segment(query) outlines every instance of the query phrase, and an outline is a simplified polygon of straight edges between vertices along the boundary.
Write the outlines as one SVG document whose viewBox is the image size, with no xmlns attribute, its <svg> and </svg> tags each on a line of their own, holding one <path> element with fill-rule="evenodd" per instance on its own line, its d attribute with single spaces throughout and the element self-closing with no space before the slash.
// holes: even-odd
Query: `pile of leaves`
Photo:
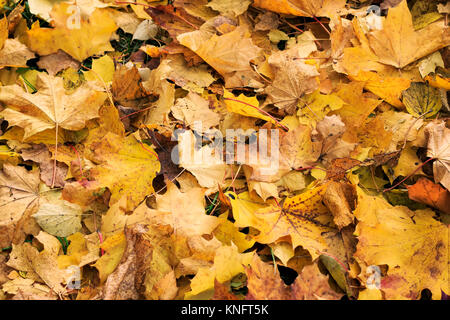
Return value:
<svg viewBox="0 0 450 320">
<path fill-rule="evenodd" d="M 346 1 L 342 0 L 232 0 L 116 1 L 112 0 L 66 1 L 40 0 L 17 1 L 3 0 L 0 23 L 0 299 L 296 299 L 444 299 L 450 293 L 449 280 L 450 167 L 449 90 L 450 34 L 447 24 L 450 7 L 445 1 L 425 0 Z M 248 130 L 258 137 L 269 128 L 279 131 L 279 162 L 275 171 L 268 173 L 263 165 L 232 158 L 230 162 L 204 161 L 200 164 L 174 160 L 174 153 L 194 151 L 209 155 L 217 142 L 211 134 L 212 128 L 224 134 L 230 129 Z M 248 149 L 248 138 L 239 145 Z"/>
</svg>

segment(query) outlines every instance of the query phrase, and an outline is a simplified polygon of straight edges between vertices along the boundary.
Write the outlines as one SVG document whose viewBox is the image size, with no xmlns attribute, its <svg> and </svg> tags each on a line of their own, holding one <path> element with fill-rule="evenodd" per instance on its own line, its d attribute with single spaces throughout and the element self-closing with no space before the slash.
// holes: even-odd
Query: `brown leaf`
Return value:
<svg viewBox="0 0 450 320">
<path fill-rule="evenodd" d="M 198 29 L 203 22 L 203 20 L 188 14 L 184 8 L 180 7 L 175 8 L 171 5 L 165 5 L 167 6 L 147 7 L 146 11 L 158 25 L 167 30 L 174 41 L 177 42 L 177 36 L 184 33 L 193 31 Z"/>
<path fill-rule="evenodd" d="M 380 8 L 383 10 L 390 8 L 392 8 L 398 5 L 403 0 L 385 0 L 380 4 Z"/>
<path fill-rule="evenodd" d="M 443 121 L 436 121 L 428 124 L 425 128 L 428 139 L 427 152 L 427 156 L 436 159 L 433 164 L 434 181 L 437 183 L 441 183 L 447 190 L 450 190 L 450 129 L 448 129 Z"/>
<path fill-rule="evenodd" d="M 271 103 L 274 103 L 279 109 L 284 109 L 291 114 L 304 94 L 313 92 L 318 86 L 317 78 L 319 74 L 315 66 L 307 64 L 302 60 L 292 57 L 284 55 L 277 55 L 269 58 L 269 64 L 278 71 L 272 84 L 265 89 L 269 97 Z"/>
<path fill-rule="evenodd" d="M 340 229 L 353 223 L 354 217 L 352 212 L 355 208 L 356 204 L 356 190 L 354 185 L 347 183 L 343 182 L 339 183 L 332 180 L 328 185 L 326 190 L 323 196 L 323 200 L 326 205 L 333 215 L 333 219 L 335 223 Z"/>
<path fill-rule="evenodd" d="M 24 160 L 30 160 L 39 164 L 40 172 L 40 177 L 43 182 L 48 186 L 52 186 L 53 173 L 54 169 L 54 160 L 52 160 L 50 152 L 47 147 L 43 143 L 38 145 L 32 145 L 31 149 L 26 149 L 22 150 L 21 155 Z M 62 162 L 56 161 L 56 173 L 54 183 L 53 185 L 56 187 L 63 187 L 65 184 L 65 180 L 68 170 L 68 166 Z"/>
<path fill-rule="evenodd" d="M 338 181 L 344 179 L 345 177 L 346 172 L 352 168 L 361 164 L 361 161 L 355 159 L 349 158 L 339 158 L 332 160 L 330 168 L 327 170 L 326 179 Z"/>
<path fill-rule="evenodd" d="M 112 94 L 115 101 L 122 105 L 126 107 L 132 107 L 136 108 L 141 107 L 145 105 L 149 102 L 149 95 L 143 87 L 141 82 L 141 78 L 136 67 L 129 68 L 122 66 L 115 71 L 113 79 L 112 88 Z"/>
<path fill-rule="evenodd" d="M 251 265 L 246 270 L 248 280 L 247 283 L 248 293 L 245 299 L 252 300 L 285 300 L 289 298 L 290 294 L 289 288 L 284 284 L 275 265 L 263 262 L 257 255 L 254 255 Z"/>
<path fill-rule="evenodd" d="M 137 256 L 135 251 L 136 235 L 130 228 L 125 229 L 126 241 L 126 248 L 119 265 L 117 267 L 113 273 L 109 275 L 105 284 L 103 300 L 127 300 L 132 299 L 134 300 L 138 298 L 138 293 L 135 287 L 135 280 L 137 268 L 136 262 Z"/>
<path fill-rule="evenodd" d="M 215 279 L 214 282 L 214 295 L 212 299 L 213 300 L 239 300 L 239 298 L 231 292 L 230 285 L 227 283 L 221 283 Z"/>
<path fill-rule="evenodd" d="M 300 300 L 338 300 L 344 295 L 341 293 L 337 293 L 330 287 L 329 282 L 329 277 L 321 273 L 316 263 L 314 263 L 303 268 L 302 272 L 291 286 L 292 292 L 295 299 Z"/>
<path fill-rule="evenodd" d="M 44 69 L 51 75 L 55 75 L 62 70 L 66 69 L 70 67 L 76 70 L 80 69 L 80 63 L 74 59 L 69 55 L 60 49 L 55 53 L 43 56 L 42 55 L 37 63 L 39 68 Z"/>
</svg>

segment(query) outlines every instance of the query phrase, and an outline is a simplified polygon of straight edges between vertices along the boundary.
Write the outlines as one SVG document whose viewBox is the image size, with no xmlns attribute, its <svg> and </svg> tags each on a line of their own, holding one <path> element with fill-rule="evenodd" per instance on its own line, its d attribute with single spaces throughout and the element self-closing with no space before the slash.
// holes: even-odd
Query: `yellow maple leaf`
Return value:
<svg viewBox="0 0 450 320">
<path fill-rule="evenodd" d="M 327 16 L 331 14 L 335 14 L 339 9 L 343 9 L 345 5 L 346 1 L 344 0 L 321 0 L 317 1 L 313 0 L 255 0 L 253 4 L 254 6 L 280 13 L 293 15 L 310 17 L 317 16 Z"/>
<path fill-rule="evenodd" d="M 41 72 L 37 77 L 37 93 L 33 94 L 24 91 L 20 86 L 16 85 L 5 86 L 0 88 L 0 101 L 6 104 L 9 107 L 0 113 L 12 126 L 17 126 L 24 129 L 24 134 L 23 139 L 48 129 L 61 128 L 74 131 L 83 129 L 87 120 L 98 117 L 98 111 L 101 106 L 107 97 L 105 93 L 93 90 L 87 86 L 82 86 L 75 90 L 71 95 L 67 95 L 63 85 L 63 79 L 58 77 L 51 76 Z"/>
<path fill-rule="evenodd" d="M 233 216 L 236 221 L 235 224 L 239 227 L 253 227 L 260 231 L 258 235 L 254 237 L 257 242 L 264 243 L 272 243 L 282 238 L 290 237 L 294 248 L 301 246 L 309 251 L 311 255 L 314 259 L 324 252 L 328 252 L 333 255 L 341 258 L 343 262 L 345 258 L 343 245 L 341 240 L 339 240 L 338 230 L 336 226 L 333 222 L 333 217 L 327 208 L 322 202 L 322 197 L 326 189 L 326 184 L 312 189 L 291 198 L 287 198 L 282 206 L 260 204 L 250 201 L 245 193 L 238 195 L 228 192 L 227 194 L 230 199 L 233 211 Z"/>
<path fill-rule="evenodd" d="M 161 168 L 156 154 L 150 146 L 146 146 L 132 135 L 125 138 L 110 132 L 101 139 L 91 142 L 89 147 L 93 153 L 92 160 L 100 164 L 91 170 L 92 177 L 99 181 L 100 185 L 109 188 L 111 192 L 110 206 L 112 205 L 125 195 L 127 198 L 127 210 L 131 211 L 148 195 L 154 191 L 153 187 L 151 182 Z"/>
<path fill-rule="evenodd" d="M 374 53 L 378 56 L 379 62 L 399 68 L 402 68 L 412 62 L 446 46 L 450 44 L 450 34 L 445 26 L 445 22 L 442 20 L 431 24 L 421 30 L 415 31 L 413 24 L 411 13 L 408 8 L 407 1 L 403 0 L 400 4 L 395 7 L 390 9 L 387 16 L 383 22 L 383 27 L 379 30 L 371 31 L 368 35 L 370 46 Z"/>
<path fill-rule="evenodd" d="M 205 208 L 204 197 L 205 189 L 201 188 L 193 188 L 183 194 L 172 182 L 167 181 L 167 192 L 163 195 L 157 195 L 156 198 L 157 205 L 156 210 L 148 209 L 146 215 L 148 219 L 156 223 L 170 225 L 174 228 L 175 232 L 186 237 L 190 237 L 196 235 L 200 236 L 206 234 L 210 234 L 216 228 L 219 223 L 218 217 L 205 215 Z"/>
<path fill-rule="evenodd" d="M 259 108 L 259 102 L 256 97 L 248 97 L 241 93 L 237 98 L 232 93 L 225 89 L 224 88 L 224 93 L 225 103 L 229 112 L 232 112 L 246 116 L 261 119 L 275 124 L 277 123 L 274 118 L 270 116 L 265 112 Z"/>
<path fill-rule="evenodd" d="M 83 19 L 79 16 L 72 16 L 69 3 L 60 3 L 54 5 L 50 14 L 53 19 L 54 28 L 41 28 L 38 23 L 33 24 L 32 28 L 26 32 L 25 41 L 29 48 L 40 55 L 46 55 L 57 52 L 59 48 L 70 55 L 75 59 L 81 61 L 95 54 L 101 54 L 106 51 L 112 51 L 113 49 L 109 42 L 112 34 L 117 28 L 117 27 L 107 10 L 95 9 L 90 16 L 88 20 Z"/>
<path fill-rule="evenodd" d="M 66 291 L 62 284 L 68 282 L 70 275 L 66 269 L 59 269 L 57 259 L 59 253 L 61 249 L 61 245 L 57 238 L 42 231 L 35 237 L 39 242 L 43 244 L 44 248 L 41 252 L 29 243 L 24 243 L 17 245 L 13 245 L 13 250 L 10 255 L 10 259 L 8 262 L 8 266 L 21 271 L 26 271 L 27 278 L 35 280 L 42 279 L 44 283 L 48 285 L 53 290 L 58 294 L 64 294 Z"/>
<path fill-rule="evenodd" d="M 378 73 L 372 72 L 361 71 L 356 75 L 349 75 L 349 78 L 356 81 L 364 82 L 364 88 L 372 92 L 392 105 L 400 108 L 404 106 L 400 99 L 403 91 L 409 88 L 411 83 L 409 79 L 398 77 L 381 77 Z"/>
<path fill-rule="evenodd" d="M 253 246 L 255 240 L 250 238 L 250 236 L 243 233 L 239 231 L 239 229 L 232 222 L 228 220 L 228 211 L 218 217 L 219 219 L 219 224 L 213 233 L 215 237 L 223 243 L 227 245 L 231 245 L 231 243 L 235 244 L 238 248 L 239 252 L 243 252 Z"/>
<path fill-rule="evenodd" d="M 180 43 L 193 51 L 218 72 L 224 76 L 228 74 L 241 71 L 253 72 L 249 64 L 250 60 L 255 59 L 260 53 L 261 49 L 254 45 L 250 36 L 244 27 L 238 27 L 233 31 L 220 36 L 214 35 L 201 30 L 183 34 L 177 38 Z"/>
<path fill-rule="evenodd" d="M 251 262 L 254 255 L 254 252 L 244 253 L 239 253 L 236 246 L 232 245 L 233 246 L 221 246 L 216 252 L 214 259 L 214 265 L 210 268 L 201 268 L 196 275 L 191 281 L 191 291 L 187 292 L 184 299 L 193 299 L 194 297 L 198 297 L 203 294 L 213 293 L 215 279 L 221 283 L 231 280 L 235 276 L 245 271 L 244 266 L 248 266 Z"/>
<path fill-rule="evenodd" d="M 417 299 L 423 289 L 428 288 L 432 293 L 433 299 L 441 299 L 441 291 L 449 293 L 449 282 L 448 227 L 433 218 L 434 213 L 431 209 L 412 211 L 403 206 L 392 206 L 385 200 L 379 197 L 366 195 L 362 190 L 358 188 L 358 205 L 354 213 L 358 221 L 356 232 L 359 241 L 355 255 L 361 265 L 366 267 L 374 265 L 388 265 L 387 275 L 381 279 L 381 290 L 385 293 L 386 299 Z M 365 279 L 365 268 L 360 275 Z"/>
</svg>

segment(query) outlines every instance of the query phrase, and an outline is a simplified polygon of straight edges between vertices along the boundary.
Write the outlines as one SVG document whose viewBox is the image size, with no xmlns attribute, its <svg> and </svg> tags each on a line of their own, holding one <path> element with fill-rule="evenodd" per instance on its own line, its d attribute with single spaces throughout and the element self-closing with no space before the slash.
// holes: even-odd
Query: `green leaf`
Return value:
<svg viewBox="0 0 450 320">
<path fill-rule="evenodd" d="M 431 117 L 437 113 L 442 107 L 442 103 L 438 89 L 432 87 L 425 83 L 417 82 L 413 82 L 407 90 L 403 91 L 403 102 L 405 105 L 408 112 L 413 116 L 418 117 L 425 116 L 426 118 Z"/>
</svg>

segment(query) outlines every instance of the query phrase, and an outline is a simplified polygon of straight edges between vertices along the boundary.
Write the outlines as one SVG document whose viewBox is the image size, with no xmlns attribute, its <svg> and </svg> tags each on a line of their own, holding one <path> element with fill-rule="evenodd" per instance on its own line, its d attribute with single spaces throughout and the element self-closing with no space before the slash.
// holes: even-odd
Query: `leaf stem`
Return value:
<svg viewBox="0 0 450 320">
<path fill-rule="evenodd" d="M 399 182 L 389 188 L 383 190 L 383 193 L 391 190 L 398 186 L 409 178 L 417 172 L 422 167 L 427 163 L 431 161 L 437 159 L 433 157 L 434 158 L 430 158 L 417 167 L 414 171 Z"/>
</svg>

